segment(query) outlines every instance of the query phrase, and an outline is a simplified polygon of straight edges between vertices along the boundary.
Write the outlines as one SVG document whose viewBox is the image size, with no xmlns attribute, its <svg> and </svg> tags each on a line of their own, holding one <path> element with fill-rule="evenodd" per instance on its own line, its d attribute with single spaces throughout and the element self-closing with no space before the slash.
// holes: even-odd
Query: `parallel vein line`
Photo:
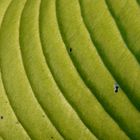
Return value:
<svg viewBox="0 0 140 140">
<path fill-rule="evenodd" d="M 98 47 L 96 47 L 96 49 L 104 65 L 110 74 L 111 74 L 113 79 L 115 79 L 118 83 L 121 83 L 119 82 L 120 80 L 119 81 L 117 76 L 113 74 L 113 72 L 111 70 L 109 70 L 109 68 L 108 68 L 109 66 L 108 66 L 109 64 L 106 61 L 105 58 L 103 59 L 102 55 L 99 50 Z M 83 17 L 83 21 L 84 21 L 84 23 L 87 30 L 88 30 L 90 37 L 94 45 L 96 46 L 99 46 L 98 43 L 96 43 L 96 41 L 93 38 L 92 34 L 90 30 L 88 27 L 87 23 L 86 23 L 83 14 L 82 14 L 82 17 Z M 133 103 L 134 106 L 139 110 L 139 108 L 137 107 L 137 105 L 135 104 L 135 102 L 133 102 L 132 100 L 130 100 L 130 98 L 128 98 L 129 100 Z M 119 84 L 121 88 L 121 84 Z M 121 89 L 126 90 L 124 88 Z M 82 13 L 82 10 L 81 10 L 81 13 Z M 127 92 L 129 92 L 127 91 Z M 79 2 L 80 3 L 80 2 Z M 80 5 L 81 5 L 81 4 Z M 81 8 L 82 9 L 82 8 Z"/>
<path fill-rule="evenodd" d="M 127 47 L 128 51 L 134 56 L 136 60 L 139 64 L 140 66 L 140 60 L 136 54 L 135 56 L 135 52 L 134 52 L 132 48 L 131 50 L 131 47 L 126 36 L 125 35 L 126 31 L 125 30 L 119 21 L 117 21 L 117 17 L 115 15 L 111 6 L 108 1 L 109 0 L 104 0 L 109 12 L 112 17 L 112 18 L 114 21 L 118 30 L 118 32 L 119 32 L 122 39 L 124 43 Z"/>
<path fill-rule="evenodd" d="M 11 109 L 17 120 L 22 127 L 22 128 L 28 136 L 31 140 L 31 137 L 28 132 L 25 128 L 22 123 L 17 116 L 12 106 L 7 93 L 6 89 L 4 85 L 3 78 L 0 79 L 2 80 L 2 81 L 5 93 L 5 95 L 7 98 L 9 105 L 11 108 Z M 2 77 L 2 70 L 1 72 L 1 77 Z"/>
<path fill-rule="evenodd" d="M 39 32 L 40 36 L 40 41 L 42 48 L 43 55 L 45 59 L 46 64 L 48 67 L 50 71 L 54 81 L 55 81 L 56 85 L 60 91 L 67 102 L 77 115 L 80 120 L 89 131 L 90 132 L 93 134 L 94 137 L 95 135 L 92 131 L 83 120 L 81 116 L 79 111 L 77 111 L 77 109 L 75 107 L 69 100 L 65 95 L 64 93 L 65 93 L 61 87 L 61 85 L 60 87 L 58 82 L 57 81 L 57 77 L 56 79 L 52 69 L 51 68 L 50 64 L 47 62 L 44 52 L 45 52 L 42 41 L 42 39 L 41 35 L 42 37 L 41 33 L 40 29 L 41 31 L 40 27 L 39 30 L 40 34 Z"/>
<path fill-rule="evenodd" d="M 112 72 L 108 69 L 108 66 L 106 65 L 106 63 L 100 54 L 98 49 L 98 47 L 96 47 L 96 49 L 105 67 L 106 67 L 107 70 L 110 74 L 114 80 L 115 79 L 119 83 L 118 81 L 120 81 L 115 76 L 113 76 Z M 81 15 L 83 19 L 83 21 L 86 28 L 89 33 L 90 37 L 94 45 L 94 46 L 97 46 L 97 44 L 96 41 L 92 37 L 90 30 L 88 28 L 87 24 L 86 23 L 83 14 L 82 14 L 82 10 L 81 10 Z M 122 130 L 125 132 L 125 134 L 127 134 L 127 136 L 129 136 L 131 138 L 131 135 L 122 126 L 119 122 L 118 124 Z M 81 8 L 81 4 L 79 0 L 80 8 L 83 9 Z M 112 117 L 114 118 L 114 120 L 116 120 L 116 118 L 113 117 L 111 114 Z M 131 101 L 132 104 L 132 101 L 128 98 Z M 122 90 L 125 91 L 122 89 Z M 97 99 L 98 99 L 98 96 Z M 119 84 L 120 85 L 120 84 Z M 121 87 L 121 86 L 120 86 Z M 125 92 L 124 92 L 125 93 Z M 134 106 L 135 107 L 135 106 Z"/>
<path fill-rule="evenodd" d="M 79 2 L 81 10 L 81 14 L 83 18 L 84 23 L 86 28 L 89 33 L 91 39 L 94 45 L 95 46 L 98 53 L 104 65 L 108 71 L 111 75 L 114 80 L 115 78 L 115 80 L 120 86 L 120 87 L 124 92 L 125 93 L 130 93 L 130 91 L 125 89 L 122 85 L 122 82 L 119 77 L 110 70 L 109 67 L 111 67 L 109 63 L 107 61 L 105 57 L 103 57 L 102 53 L 101 53 L 99 48 L 97 47 L 99 46 L 97 42 L 95 40 L 89 28 L 88 29 L 88 24 L 84 18 L 83 12 L 82 11 L 82 7 L 80 1 Z M 126 94 L 128 98 L 134 106 L 139 112 L 140 109 L 138 107 L 137 103 L 136 103 L 132 100 L 130 98 L 129 94 Z"/>
<path fill-rule="evenodd" d="M 1 67 L 3 67 L 1 65 L 1 61 L 0 63 L 0 66 L 1 78 L 5 92 L 5 94 L 9 102 L 9 104 L 11 108 L 12 109 L 14 114 L 21 125 L 23 129 L 30 139 L 31 139 L 31 137 L 28 132 L 25 128 L 21 121 L 20 120 L 17 116 L 13 107 L 12 106 L 8 96 L 6 88 L 4 83 L 3 74 Z M 3 21 L 7 14 L 8 10 L 11 6 L 14 0 L 12 0 L 6 10 L 2 20 Z M 0 32 L 1 34 L 1 29 L 3 22 L 0 27 Z"/>
<path fill-rule="evenodd" d="M 38 104 L 42 109 L 46 116 L 49 120 L 52 125 L 57 131 L 61 136 L 61 137 L 65 138 L 64 137 L 58 129 L 54 124 L 50 118 L 47 114 L 47 112 L 44 108 L 43 106 L 38 99 L 37 93 L 36 95 L 33 87 L 33 86 L 30 81 L 29 76 L 28 78 L 28 73 L 26 71 L 24 64 L 24 60 L 22 59 L 24 59 L 22 55 L 21 47 L 20 40 L 20 35 L 21 29 L 20 31 L 20 26 L 19 27 L 19 46 L 20 54 L 22 62 L 23 68 L 24 68 L 24 72 L 27 78 L 28 82 L 30 86 L 34 96 Z M 25 8 L 26 5 L 28 0 L 27 0 L 25 5 L 24 8 Z M 21 25 L 21 17 L 20 19 L 20 23 Z M 24 9 L 22 10 L 24 11 Z M 21 15 L 22 17 L 22 14 Z"/>
<path fill-rule="evenodd" d="M 96 98 L 104 110 L 114 121 L 127 136 L 128 136 L 127 132 L 125 131 L 124 130 L 121 126 L 120 123 L 117 123 L 116 119 L 112 116 L 102 104 L 102 103 L 99 98 L 98 99 L 96 95 L 98 94 L 94 94 Z M 83 77 L 76 66 L 75 65 L 71 56 L 68 54 L 73 64 L 76 69 L 79 76 L 84 83 L 91 93 L 93 93 L 92 89 L 90 87 L 87 83 L 87 80 L 83 78 Z M 68 44 L 65 38 L 61 29 L 61 25 L 60 27 L 59 22 L 58 15 L 57 17 L 58 23 L 60 31 L 63 41 L 66 47 L 67 45 L 68 47 Z M 96 88 L 95 90 L 94 88 L 94 92 L 97 92 Z M 56 13 L 57 15 L 57 12 Z"/>
<path fill-rule="evenodd" d="M 119 83 L 120 79 L 119 81 L 119 77 L 118 79 L 117 76 L 113 74 L 114 73 L 110 70 L 109 70 L 108 66 L 109 67 L 107 63 L 105 62 L 106 60 L 104 62 L 104 60 L 101 53 L 100 52 L 98 48 L 98 47 L 95 46 L 97 46 L 99 46 L 98 43 L 97 44 L 93 37 L 91 32 L 90 31 L 89 27 L 88 29 L 88 24 L 85 20 L 84 15 L 82 13 L 82 8 L 80 0 L 79 1 L 79 2 L 81 10 L 81 17 L 83 18 L 83 22 L 89 34 L 90 38 L 93 43 L 94 46 L 96 47 L 97 53 L 98 51 L 99 56 L 101 59 L 103 63 L 106 68 L 106 69 L 110 74 L 113 79 L 115 79 L 115 81 Z M 136 104 L 135 106 L 135 104 L 127 95 L 128 98 L 133 104 L 136 109 L 139 110 L 139 107 L 138 109 Z M 120 85 L 122 84 L 119 84 L 124 93 L 128 92 L 129 91 L 124 91 L 125 89 Z M 126 45 L 126 44 L 124 41 L 125 45 Z"/>
</svg>

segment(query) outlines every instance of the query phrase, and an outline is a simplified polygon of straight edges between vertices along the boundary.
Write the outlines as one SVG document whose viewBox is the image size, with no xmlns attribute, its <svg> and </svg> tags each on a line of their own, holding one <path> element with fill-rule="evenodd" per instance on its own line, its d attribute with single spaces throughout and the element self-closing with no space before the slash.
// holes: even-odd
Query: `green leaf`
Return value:
<svg viewBox="0 0 140 140">
<path fill-rule="evenodd" d="M 131 139 L 140 140 L 140 81 L 140 58 L 139 54 L 140 42 L 140 9 L 138 3 L 134 0 L 78 0 L 9 0 L 0 0 L 0 69 L 1 73 L 0 80 L 0 140 L 28 140 L 32 139 L 39 140 L 52 140 L 50 139 L 60 140 L 64 139 L 69 140 L 94 140 L 98 139 L 109 140 L 127 140 Z M 116 83 L 119 85 L 118 92 L 113 91 Z"/>
</svg>

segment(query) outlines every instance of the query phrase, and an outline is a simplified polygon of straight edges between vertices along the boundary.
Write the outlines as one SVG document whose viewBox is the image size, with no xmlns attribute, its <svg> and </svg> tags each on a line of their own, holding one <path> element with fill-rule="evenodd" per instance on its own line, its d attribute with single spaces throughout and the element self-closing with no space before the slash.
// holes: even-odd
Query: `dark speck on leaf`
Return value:
<svg viewBox="0 0 140 140">
<path fill-rule="evenodd" d="M 72 48 L 70 48 L 69 51 L 72 52 Z"/>
<path fill-rule="evenodd" d="M 117 93 L 119 88 L 119 85 L 116 83 L 115 82 L 114 88 L 114 92 Z"/>
<path fill-rule="evenodd" d="M 118 92 L 118 89 L 115 89 L 115 92 Z"/>
<path fill-rule="evenodd" d="M 3 116 L 0 117 L 2 120 L 3 118 Z"/>
<path fill-rule="evenodd" d="M 53 137 L 50 138 L 53 139 Z"/>
</svg>

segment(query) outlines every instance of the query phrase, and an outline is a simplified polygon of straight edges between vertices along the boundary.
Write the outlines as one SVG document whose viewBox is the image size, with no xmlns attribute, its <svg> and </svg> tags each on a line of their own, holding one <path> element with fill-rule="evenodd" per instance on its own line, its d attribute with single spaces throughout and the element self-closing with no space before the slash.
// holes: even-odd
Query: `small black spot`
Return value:
<svg viewBox="0 0 140 140">
<path fill-rule="evenodd" d="M 53 137 L 50 138 L 53 139 Z"/>
<path fill-rule="evenodd" d="M 3 116 L 0 117 L 2 120 L 3 118 Z"/>
<path fill-rule="evenodd" d="M 72 52 L 72 48 L 70 48 L 69 51 Z"/>
<path fill-rule="evenodd" d="M 114 88 L 114 92 L 116 92 L 117 93 L 119 89 L 119 85 L 116 83 L 115 82 Z"/>
<path fill-rule="evenodd" d="M 118 92 L 118 89 L 115 89 L 115 92 Z"/>
</svg>

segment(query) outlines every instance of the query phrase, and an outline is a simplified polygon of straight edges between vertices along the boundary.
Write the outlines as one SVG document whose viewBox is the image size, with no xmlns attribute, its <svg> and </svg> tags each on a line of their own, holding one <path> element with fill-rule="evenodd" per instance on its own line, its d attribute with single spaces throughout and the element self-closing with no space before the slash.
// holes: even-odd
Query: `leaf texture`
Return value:
<svg viewBox="0 0 140 140">
<path fill-rule="evenodd" d="M 140 73 L 140 11 L 139 0 L 55 0 L 0 0 L 0 140 L 98 140 L 140 140 Z M 119 84 L 118 92 L 115 94 L 114 87 L 115 83 Z"/>
</svg>

